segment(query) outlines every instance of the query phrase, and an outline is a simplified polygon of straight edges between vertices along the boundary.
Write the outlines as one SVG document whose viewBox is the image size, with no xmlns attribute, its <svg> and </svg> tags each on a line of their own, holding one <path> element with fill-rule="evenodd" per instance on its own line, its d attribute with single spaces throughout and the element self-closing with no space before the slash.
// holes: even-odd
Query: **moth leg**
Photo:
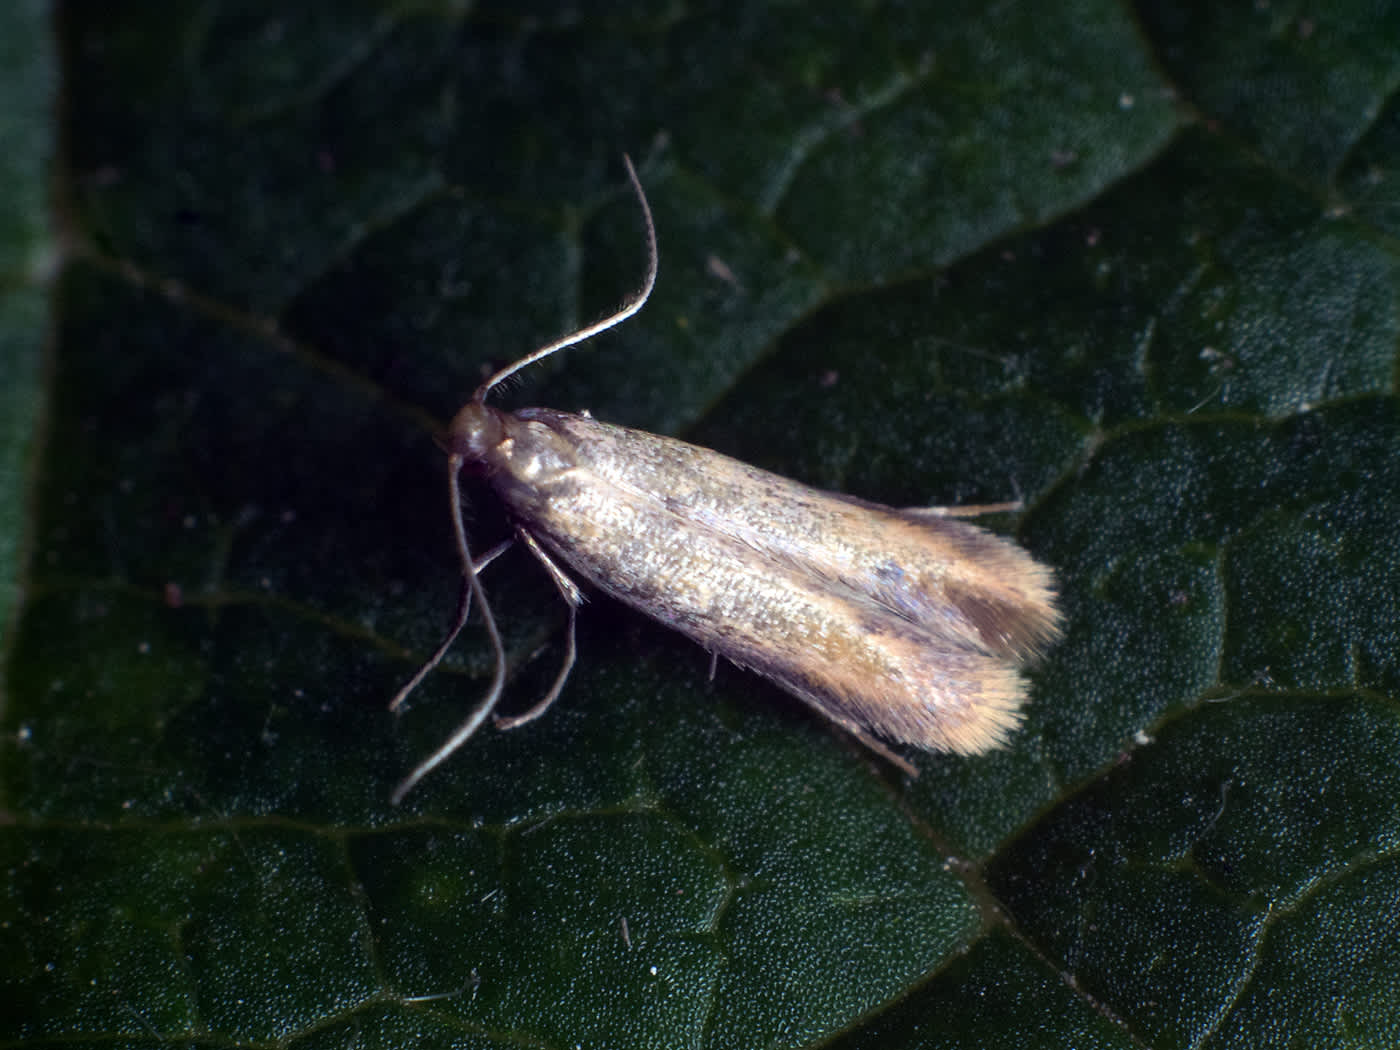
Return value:
<svg viewBox="0 0 1400 1050">
<path fill-rule="evenodd" d="M 460 509 L 460 491 L 457 478 L 461 465 L 459 456 L 449 456 L 449 491 L 454 510 L 454 531 L 463 570 L 463 579 L 470 591 L 477 592 L 483 621 L 490 639 L 495 659 L 495 668 L 491 685 L 483 699 L 447 740 L 410 772 L 390 794 L 391 804 L 397 806 L 422 779 L 450 756 L 473 735 L 498 702 L 504 686 L 505 670 L 505 652 L 494 617 L 479 579 L 477 563 L 473 562 L 467 547 Z M 431 660 L 393 702 L 396 706 L 412 687 L 439 661 L 465 621 L 469 601 L 463 600 L 457 622 L 446 640 Z M 508 546 L 508 542 L 495 549 L 483 560 L 482 567 Z"/>
<path fill-rule="evenodd" d="M 584 599 L 578 588 L 544 551 L 533 537 L 523 530 L 519 530 L 519 536 L 526 547 L 547 570 L 570 610 L 565 660 L 552 686 L 542 699 L 524 713 L 509 717 L 494 717 L 494 724 L 498 729 L 509 730 L 534 720 L 544 713 L 560 695 L 576 659 L 576 621 L 577 609 Z"/>
<path fill-rule="evenodd" d="M 787 680 L 778 678 L 779 684 L 824 717 L 837 725 L 867 748 L 913 778 L 919 777 L 919 770 L 910 762 L 867 732 L 859 723 L 840 712 L 817 696 Z"/>
<path fill-rule="evenodd" d="M 914 779 L 919 776 L 919 770 L 909 761 L 851 722 L 837 720 L 840 726 L 860 743 Z"/>
<path fill-rule="evenodd" d="M 444 657 L 467 620 L 470 610 L 472 588 L 467 578 L 462 576 L 457 617 L 448 634 L 435 652 L 406 685 L 402 687 L 389 704 L 389 711 L 397 713 L 407 698 Z M 471 566 L 473 574 L 479 573 L 511 546 L 514 540 L 507 539 L 490 550 Z"/>
<path fill-rule="evenodd" d="M 1007 502 L 975 505 L 918 507 L 901 509 L 901 513 L 918 517 L 976 517 L 988 514 L 1021 511 L 1025 507 L 1021 500 Z"/>
</svg>

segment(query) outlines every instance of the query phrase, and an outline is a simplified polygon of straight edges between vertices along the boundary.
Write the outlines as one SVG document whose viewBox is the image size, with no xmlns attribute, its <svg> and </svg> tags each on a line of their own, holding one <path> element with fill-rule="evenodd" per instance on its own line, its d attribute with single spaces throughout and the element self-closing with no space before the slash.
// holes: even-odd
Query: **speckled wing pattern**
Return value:
<svg viewBox="0 0 1400 1050">
<path fill-rule="evenodd" d="M 804 486 L 698 446 L 553 410 L 527 409 L 510 418 L 499 464 L 493 464 L 492 482 L 520 525 L 596 587 L 687 635 L 701 645 L 767 677 L 865 740 L 864 730 L 923 749 L 973 754 L 1001 745 L 1018 722 L 1027 690 L 1019 669 L 1058 637 L 1060 624 L 1051 572 L 1013 542 L 931 510 L 899 510 Z"/>
</svg>

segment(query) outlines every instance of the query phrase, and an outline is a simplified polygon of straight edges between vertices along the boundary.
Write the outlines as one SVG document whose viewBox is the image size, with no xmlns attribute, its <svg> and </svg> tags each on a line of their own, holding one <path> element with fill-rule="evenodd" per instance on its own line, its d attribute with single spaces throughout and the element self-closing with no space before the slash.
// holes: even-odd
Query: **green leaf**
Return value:
<svg viewBox="0 0 1400 1050">
<path fill-rule="evenodd" d="M 52 131 L 45 112 L 53 94 L 54 60 L 46 43 L 37 3 L 8 4 L 0 13 L 0 78 L 8 104 L 0 107 L 0 239 L 0 654 L 8 650 L 20 596 L 19 580 L 29 534 L 25 514 L 40 406 L 44 319 L 47 308 L 46 283 L 57 251 L 43 211 L 48 143 Z"/>
<path fill-rule="evenodd" d="M 1400 409 L 1396 397 L 1400 270 L 1391 187 L 1400 164 L 1400 19 L 1371 7 L 1039 5 L 474 5 L 63 4 L 49 46 L 35 4 L 2 14 L 0 210 L 0 629 L 4 629 L 0 1041 L 46 1046 L 809 1047 L 1382 1047 L 1400 1042 L 1400 718 Z M 1033 702 L 1009 749 L 975 759 L 918 754 L 912 780 L 765 683 L 603 598 L 581 610 L 578 666 L 548 715 L 510 733 L 484 729 L 395 809 L 392 787 L 458 723 L 488 685 L 491 653 L 475 621 L 397 721 L 385 705 L 447 627 L 459 590 L 437 431 L 491 369 L 606 313 L 638 285 L 646 262 L 639 215 L 621 170 L 624 151 L 637 160 L 661 237 L 661 283 L 639 318 L 526 372 L 497 403 L 546 405 L 693 440 L 802 481 L 899 506 L 1022 500 L 1024 510 L 987 519 L 1057 571 L 1068 631 L 1033 674 Z M 562 656 L 563 611 L 550 580 L 515 550 L 483 574 L 511 656 L 505 708 L 523 711 L 547 689 Z M 479 553 L 509 532 L 485 485 L 469 489 L 469 537 Z M 50 152 L 55 215 L 43 213 Z"/>
</svg>

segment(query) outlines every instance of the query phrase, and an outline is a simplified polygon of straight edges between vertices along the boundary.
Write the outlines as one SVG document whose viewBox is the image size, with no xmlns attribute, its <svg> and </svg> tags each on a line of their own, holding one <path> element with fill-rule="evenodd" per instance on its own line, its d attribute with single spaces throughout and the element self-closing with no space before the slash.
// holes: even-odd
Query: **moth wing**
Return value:
<svg viewBox="0 0 1400 1050">
<path fill-rule="evenodd" d="M 890 638 L 887 634 L 881 642 L 898 651 L 902 673 L 881 678 L 845 663 L 809 663 L 802 667 L 770 663 L 762 659 L 743 659 L 742 664 L 764 675 L 864 741 L 867 733 L 927 750 L 972 755 L 1002 747 L 1019 724 L 1028 688 L 1013 663 L 978 650 L 930 645 L 925 637 Z"/>
<path fill-rule="evenodd" d="M 1024 661 L 1032 659 L 1059 636 L 1062 628 L 1052 572 L 1012 541 L 973 525 L 933 511 L 944 508 L 922 508 L 915 511 L 888 511 L 908 532 L 923 536 L 934 553 L 927 562 L 937 570 L 921 575 L 917 558 L 911 558 L 908 570 L 893 580 L 880 580 L 871 586 L 872 593 L 900 614 L 928 623 L 944 622 L 943 631 L 956 631 L 955 623 L 948 621 L 950 610 L 961 625 L 960 638 L 998 658 Z"/>
</svg>

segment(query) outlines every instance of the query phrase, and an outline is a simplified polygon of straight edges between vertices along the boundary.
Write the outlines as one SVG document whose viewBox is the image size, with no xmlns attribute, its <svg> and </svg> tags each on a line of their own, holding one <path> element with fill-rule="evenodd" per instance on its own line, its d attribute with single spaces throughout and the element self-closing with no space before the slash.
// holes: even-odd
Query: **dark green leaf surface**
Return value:
<svg viewBox="0 0 1400 1050">
<path fill-rule="evenodd" d="M 7 584 L 4 689 L 0 1043 L 47 1046 L 486 1047 L 1360 1047 L 1400 1043 L 1400 408 L 1395 395 L 1400 276 L 1392 186 L 1400 159 L 1400 22 L 1359 3 L 1304 14 L 1278 5 L 735 5 L 389 4 L 65 4 L 57 19 L 65 79 L 58 208 L 75 241 L 56 288 L 44 439 L 31 490 L 20 481 L 39 419 L 32 266 L 44 199 L 17 162 L 5 174 L 0 371 L 5 376 L 3 558 Z M 691 439 L 800 480 L 898 506 L 1023 500 L 1024 510 L 986 520 L 1056 568 L 1069 627 L 1038 669 L 1025 724 L 1008 749 L 977 759 L 918 756 L 910 780 L 754 676 L 734 669 L 605 599 L 583 607 L 578 668 L 547 717 L 508 734 L 485 729 L 396 809 L 387 796 L 486 688 L 490 653 L 475 623 L 397 721 L 385 705 L 449 622 L 458 589 L 437 431 L 488 370 L 610 310 L 641 278 L 643 239 L 619 159 L 637 158 L 661 235 L 661 281 L 646 311 L 621 329 L 531 370 L 499 403 L 546 405 Z M 529 556 L 512 551 L 485 573 L 512 660 L 506 707 L 523 709 L 546 689 L 561 656 L 559 600 Z M 469 530 L 479 551 L 507 533 L 487 490 L 471 488 Z"/>
<path fill-rule="evenodd" d="M 44 207 L 46 166 L 49 162 L 52 127 L 47 113 L 54 93 L 55 60 L 38 3 L 27 0 L 0 7 L 0 79 L 4 96 L 0 111 L 0 284 L 0 657 L 7 651 L 20 598 L 21 569 L 31 532 L 27 518 L 30 478 L 42 399 L 41 361 L 47 300 L 45 282 L 50 278 L 56 249 Z"/>
</svg>

